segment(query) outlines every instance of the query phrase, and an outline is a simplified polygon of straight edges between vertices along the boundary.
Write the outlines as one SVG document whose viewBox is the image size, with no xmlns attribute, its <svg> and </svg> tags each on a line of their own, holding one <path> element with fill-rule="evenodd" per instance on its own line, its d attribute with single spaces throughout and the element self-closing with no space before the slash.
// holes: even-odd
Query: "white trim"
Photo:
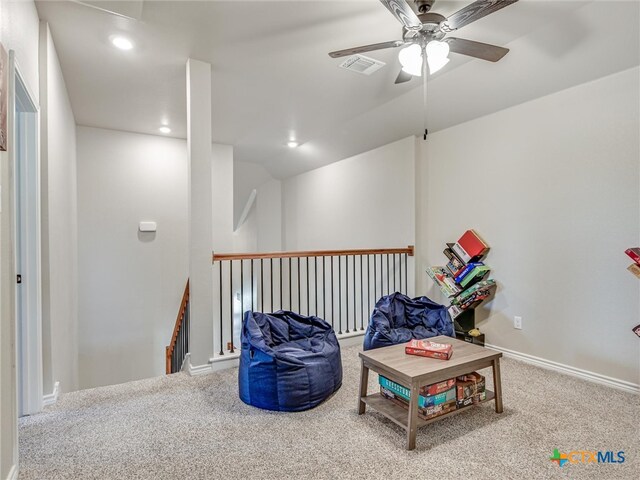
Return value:
<svg viewBox="0 0 640 480">
<path fill-rule="evenodd" d="M 239 363 L 239 349 L 237 354 L 232 354 L 222 357 L 215 357 L 210 359 L 208 364 L 193 366 L 191 362 L 190 352 L 186 354 L 182 370 L 190 376 L 195 376 L 204 375 L 216 371 L 230 368 L 237 367 Z"/>
<path fill-rule="evenodd" d="M 617 389 L 636 394 L 640 394 L 640 385 L 630 382 L 603 375 L 556 362 L 531 355 L 518 352 L 501 347 L 485 343 L 485 347 L 494 350 L 501 352 L 507 357 L 511 358 L 542 368 L 562 373 L 585 380 Z"/>
<path fill-rule="evenodd" d="M 17 480 L 18 478 L 18 472 L 19 474 L 18 466 L 15 464 L 14 463 L 9 471 L 9 472 L 6 478 L 8 479 L 6 480 Z"/>
<path fill-rule="evenodd" d="M 43 407 L 55 404 L 57 402 L 59 395 L 59 388 L 60 382 L 56 380 L 53 390 L 51 394 L 47 394 L 43 396 Z"/>
<path fill-rule="evenodd" d="M 337 336 L 339 343 L 342 348 L 351 346 L 360 345 L 363 343 L 364 331 L 358 331 L 356 332 L 351 332 L 348 334 L 342 334 Z"/>
</svg>

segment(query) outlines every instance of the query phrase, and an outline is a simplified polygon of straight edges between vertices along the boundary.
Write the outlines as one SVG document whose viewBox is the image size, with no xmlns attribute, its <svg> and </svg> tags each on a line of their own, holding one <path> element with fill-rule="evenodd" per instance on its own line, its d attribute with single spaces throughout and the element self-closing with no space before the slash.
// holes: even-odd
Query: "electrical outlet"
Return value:
<svg viewBox="0 0 640 480">
<path fill-rule="evenodd" d="M 517 329 L 522 329 L 522 317 L 518 316 L 514 316 L 514 328 Z"/>
</svg>

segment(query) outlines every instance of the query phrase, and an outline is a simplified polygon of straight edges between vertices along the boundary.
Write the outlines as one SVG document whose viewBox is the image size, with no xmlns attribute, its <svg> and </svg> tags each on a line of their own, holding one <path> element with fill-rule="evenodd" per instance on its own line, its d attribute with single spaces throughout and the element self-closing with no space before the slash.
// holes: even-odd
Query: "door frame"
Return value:
<svg viewBox="0 0 640 480">
<path fill-rule="evenodd" d="M 9 51 L 9 109 L 8 128 L 12 146 L 9 150 L 9 189 L 11 226 L 13 282 L 9 283 L 11 290 L 10 295 L 14 300 L 12 316 L 15 320 L 16 388 L 18 416 L 34 414 L 42 410 L 43 394 L 41 278 L 40 191 L 40 114 L 38 103 L 15 58 L 15 52 Z M 23 149 L 18 149 L 19 133 L 27 136 Z M 23 223 L 18 217 L 18 200 L 26 216 Z M 22 254 L 21 271 L 17 271 L 18 253 Z M 17 274 L 23 275 L 22 284 L 17 285 Z M 17 115 L 18 105 L 25 111 Z"/>
</svg>

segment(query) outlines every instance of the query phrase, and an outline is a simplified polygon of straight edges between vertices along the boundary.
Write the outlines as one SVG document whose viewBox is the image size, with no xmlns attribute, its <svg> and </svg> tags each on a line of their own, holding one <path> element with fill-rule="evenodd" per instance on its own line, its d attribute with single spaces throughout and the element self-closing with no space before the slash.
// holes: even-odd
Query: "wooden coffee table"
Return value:
<svg viewBox="0 0 640 480">
<path fill-rule="evenodd" d="M 360 389 L 358 401 L 358 414 L 364 414 L 366 404 L 406 430 L 407 434 L 407 450 L 413 450 L 415 446 L 417 428 L 468 409 L 472 406 L 461 408 L 426 421 L 418 417 L 418 392 L 421 387 L 439 382 L 483 368 L 492 367 L 493 373 L 495 393 L 487 390 L 485 401 L 495 400 L 495 411 L 501 414 L 503 410 L 499 359 L 502 353 L 446 336 L 440 336 L 429 339 L 436 342 L 453 344 L 453 356 L 448 360 L 441 360 L 405 354 L 405 344 L 398 345 L 360 352 L 361 368 Z M 383 397 L 380 393 L 367 395 L 369 369 L 409 389 L 411 393 L 408 410 Z"/>
</svg>

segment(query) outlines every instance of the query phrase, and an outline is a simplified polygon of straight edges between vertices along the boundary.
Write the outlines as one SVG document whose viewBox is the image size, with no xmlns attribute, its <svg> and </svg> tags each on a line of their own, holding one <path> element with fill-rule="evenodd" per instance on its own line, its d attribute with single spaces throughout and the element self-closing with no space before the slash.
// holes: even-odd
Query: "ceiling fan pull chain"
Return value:
<svg viewBox="0 0 640 480">
<path fill-rule="evenodd" d="M 423 139 L 426 141 L 428 133 L 427 126 L 427 118 L 428 114 L 427 109 L 427 65 L 426 50 L 424 46 L 422 49 L 423 61 L 422 60 L 423 93 L 423 107 L 424 111 L 423 116 L 424 128 L 424 132 Z"/>
</svg>

